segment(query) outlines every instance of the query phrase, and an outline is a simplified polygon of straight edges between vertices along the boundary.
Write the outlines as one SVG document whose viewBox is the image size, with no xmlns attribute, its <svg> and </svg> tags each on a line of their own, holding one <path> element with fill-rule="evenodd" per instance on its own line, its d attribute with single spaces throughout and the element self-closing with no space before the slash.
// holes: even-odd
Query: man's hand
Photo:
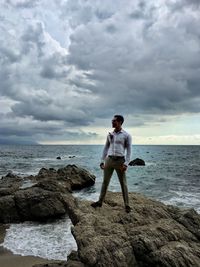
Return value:
<svg viewBox="0 0 200 267">
<path fill-rule="evenodd" d="M 100 166 L 101 169 L 104 169 L 104 163 L 101 163 Z"/>
<path fill-rule="evenodd" d="M 124 172 L 127 170 L 127 167 L 124 163 L 120 168 L 121 171 Z"/>
</svg>

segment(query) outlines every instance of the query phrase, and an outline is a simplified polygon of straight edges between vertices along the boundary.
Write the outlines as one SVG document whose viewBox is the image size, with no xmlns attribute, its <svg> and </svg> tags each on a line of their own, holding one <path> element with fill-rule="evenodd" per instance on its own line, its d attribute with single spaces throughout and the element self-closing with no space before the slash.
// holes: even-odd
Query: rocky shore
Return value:
<svg viewBox="0 0 200 267">
<path fill-rule="evenodd" d="M 133 209 L 130 214 L 125 213 L 121 193 L 113 193 L 109 192 L 102 208 L 93 209 L 90 205 L 90 201 L 80 201 L 72 197 L 67 200 L 68 204 L 68 211 L 74 225 L 72 232 L 76 240 L 78 246 L 78 250 L 77 254 L 73 253 L 68 262 L 64 263 L 57 263 L 45 265 L 37 265 L 37 267 L 54 267 L 58 266 L 67 267 L 87 267 L 91 266 L 134 267 L 200 267 L 200 215 L 193 210 L 185 210 L 172 206 L 168 206 L 154 200 L 149 199 L 139 194 L 134 193 L 130 193 L 130 203 Z"/>
<path fill-rule="evenodd" d="M 84 170 L 73 165 L 69 165 L 59 171 L 42 169 L 37 176 L 29 178 L 34 184 L 29 188 L 20 188 L 22 185 L 20 179 L 14 191 L 13 186 L 1 188 L 4 195 L 0 197 L 0 219 L 3 223 L 17 220 L 24 221 L 27 217 L 36 220 L 43 220 L 49 217 L 55 217 L 67 211 L 73 223 L 72 232 L 77 243 L 78 248 L 77 252 L 73 251 L 69 256 L 67 262 L 56 262 L 34 265 L 34 267 L 113 267 L 200 267 L 200 215 L 192 209 L 181 209 L 173 206 L 169 206 L 136 193 L 129 193 L 132 212 L 128 213 L 125 212 L 121 193 L 108 192 L 105 202 L 101 208 L 92 209 L 90 201 L 85 201 L 74 198 L 70 192 L 76 188 L 80 189 L 82 187 L 94 184 L 96 178 Z M 10 206 L 7 204 L 7 211 L 9 215 L 2 215 L 3 207 L 3 203 L 15 203 Z M 17 207 L 15 216 L 12 216 L 10 210 L 15 211 L 14 207 Z M 7 202 L 2 201 L 9 197 L 13 201 Z M 32 210 L 27 213 L 27 206 Z M 4 193 L 10 191 L 9 195 Z M 42 217 L 39 213 L 43 213 Z"/>
<path fill-rule="evenodd" d="M 8 174 L 0 180 L 0 223 L 11 223 L 27 221 L 44 221 L 51 218 L 58 218 L 67 212 L 64 195 L 69 195 L 74 190 L 78 190 L 93 185 L 95 182 L 95 176 L 91 174 L 86 170 L 82 168 L 79 168 L 75 165 L 67 165 L 66 167 L 56 170 L 52 168 L 48 169 L 42 168 L 36 176 L 20 177 L 10 173 Z"/>
</svg>

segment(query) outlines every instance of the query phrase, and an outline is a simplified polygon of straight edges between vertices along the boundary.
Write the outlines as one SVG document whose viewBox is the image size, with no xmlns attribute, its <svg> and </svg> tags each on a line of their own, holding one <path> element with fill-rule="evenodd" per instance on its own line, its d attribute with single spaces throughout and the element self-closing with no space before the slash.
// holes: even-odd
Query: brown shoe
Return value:
<svg viewBox="0 0 200 267">
<path fill-rule="evenodd" d="M 94 202 L 90 205 L 94 208 L 103 206 L 102 205 L 102 202 L 98 201 L 96 202 Z"/>
<path fill-rule="evenodd" d="M 132 209 L 131 208 L 131 207 L 127 205 L 126 207 L 125 205 L 125 209 L 127 213 L 130 213 Z"/>
</svg>

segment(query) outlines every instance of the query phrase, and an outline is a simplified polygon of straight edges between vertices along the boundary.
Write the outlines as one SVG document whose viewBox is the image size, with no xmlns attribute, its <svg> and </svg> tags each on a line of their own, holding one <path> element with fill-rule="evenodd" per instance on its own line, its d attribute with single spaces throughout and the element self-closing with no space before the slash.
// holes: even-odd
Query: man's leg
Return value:
<svg viewBox="0 0 200 267">
<path fill-rule="evenodd" d="M 105 164 L 104 175 L 104 177 L 101 189 L 100 197 L 99 198 L 99 202 L 103 203 L 103 201 L 104 201 L 108 186 L 114 170 L 114 168 L 110 166 L 106 166 Z"/>
<path fill-rule="evenodd" d="M 126 177 L 126 172 L 121 170 L 122 169 L 117 168 L 114 170 L 116 170 L 120 183 L 122 191 L 125 207 L 127 212 L 130 212 L 131 210 L 130 205 L 129 207 L 129 202 L 128 191 Z"/>
<path fill-rule="evenodd" d="M 91 204 L 91 206 L 95 208 L 96 207 L 101 207 L 105 197 L 109 183 L 113 173 L 114 169 L 111 163 L 111 159 L 107 159 L 105 164 L 104 171 L 104 176 L 100 194 L 99 199 L 98 201 Z"/>
</svg>

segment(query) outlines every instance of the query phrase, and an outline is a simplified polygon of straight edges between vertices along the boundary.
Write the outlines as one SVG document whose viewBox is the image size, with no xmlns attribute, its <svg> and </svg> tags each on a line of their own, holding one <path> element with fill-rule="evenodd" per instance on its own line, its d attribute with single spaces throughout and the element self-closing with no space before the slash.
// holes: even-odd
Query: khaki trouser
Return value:
<svg viewBox="0 0 200 267">
<path fill-rule="evenodd" d="M 123 195 L 124 202 L 125 206 L 127 206 L 129 205 L 128 192 L 126 178 L 126 172 L 121 170 L 120 167 L 122 167 L 125 161 L 123 158 L 115 159 L 113 159 L 109 157 L 107 157 L 105 161 L 104 173 L 104 177 L 100 195 L 99 199 L 100 203 L 104 201 L 108 186 L 114 170 L 116 170 L 118 176 L 122 191 Z"/>
</svg>

